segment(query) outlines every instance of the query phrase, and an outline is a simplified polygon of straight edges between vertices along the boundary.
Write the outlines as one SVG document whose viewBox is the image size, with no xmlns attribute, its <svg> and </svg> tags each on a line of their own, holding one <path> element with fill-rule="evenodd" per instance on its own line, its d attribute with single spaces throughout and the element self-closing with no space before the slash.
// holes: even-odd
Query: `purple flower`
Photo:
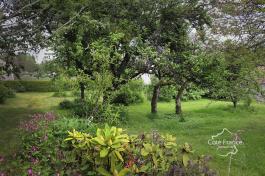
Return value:
<svg viewBox="0 0 265 176">
<path fill-rule="evenodd" d="M 31 161 L 32 164 L 34 165 L 38 163 L 40 161 L 38 159 L 34 158 L 32 158 Z"/>
<path fill-rule="evenodd" d="M 33 176 L 33 172 L 32 168 L 29 168 L 28 171 L 28 176 Z"/>
<path fill-rule="evenodd" d="M 56 118 L 56 117 L 53 113 L 49 112 L 48 113 L 42 114 L 36 114 L 32 115 L 32 118 L 28 121 L 24 122 L 20 124 L 20 129 L 21 129 L 28 132 L 34 132 L 38 130 L 42 125 L 44 122 L 45 126 L 43 127 L 47 127 L 48 123 L 50 123 L 50 122 L 55 120 Z"/>
<path fill-rule="evenodd" d="M 34 146 L 31 147 L 31 152 L 35 152 L 38 151 L 38 147 Z"/>
<path fill-rule="evenodd" d="M 2 156 L 0 156 L 0 163 L 4 161 L 4 157 Z"/>
<path fill-rule="evenodd" d="M 0 171 L 0 176 L 6 176 L 6 174 Z"/>
</svg>

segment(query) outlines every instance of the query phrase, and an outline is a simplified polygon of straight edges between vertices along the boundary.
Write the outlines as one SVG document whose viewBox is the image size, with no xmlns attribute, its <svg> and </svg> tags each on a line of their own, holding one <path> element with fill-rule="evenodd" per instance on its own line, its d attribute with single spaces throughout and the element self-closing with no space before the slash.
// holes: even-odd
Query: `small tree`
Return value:
<svg viewBox="0 0 265 176">
<path fill-rule="evenodd" d="M 224 44 L 226 45 L 222 54 L 223 60 L 220 62 L 219 69 L 220 72 L 216 72 L 215 80 L 215 84 L 214 93 L 216 97 L 222 98 L 230 101 L 233 103 L 233 107 L 236 108 L 239 101 L 244 99 L 248 101 L 248 105 L 250 105 L 249 99 L 259 91 L 259 84 L 258 82 L 260 74 L 257 67 L 258 62 L 258 58 L 254 52 L 244 46 L 240 46 L 236 45 L 230 41 L 229 41 Z"/>
</svg>

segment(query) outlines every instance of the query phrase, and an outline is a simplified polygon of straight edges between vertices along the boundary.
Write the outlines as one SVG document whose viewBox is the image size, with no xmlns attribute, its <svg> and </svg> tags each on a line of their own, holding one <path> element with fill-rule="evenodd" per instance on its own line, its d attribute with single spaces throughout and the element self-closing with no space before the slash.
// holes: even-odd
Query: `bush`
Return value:
<svg viewBox="0 0 265 176">
<path fill-rule="evenodd" d="M 69 118 L 57 118 L 51 113 L 45 114 L 35 114 L 31 120 L 23 123 L 21 127 L 23 136 L 21 150 L 17 153 L 2 161 L 0 172 L 5 175 L 100 175 L 118 175 L 122 176 L 129 175 L 156 175 L 175 176 L 181 174 L 182 176 L 205 175 L 210 176 L 216 174 L 208 166 L 209 157 L 202 156 L 198 157 L 194 156 L 191 146 L 186 143 L 183 145 L 177 145 L 175 137 L 170 135 L 161 135 L 156 132 L 150 134 L 128 135 L 120 128 L 105 126 L 105 128 L 96 130 L 95 126 L 90 121 L 83 119 Z M 66 131 L 70 129 L 74 129 L 69 131 L 67 136 Z M 27 128 L 30 127 L 35 127 L 36 124 L 37 128 Z"/>
<path fill-rule="evenodd" d="M 124 132 L 121 128 L 109 127 L 107 124 L 104 129 L 97 129 L 96 135 L 92 135 L 87 133 L 79 132 L 75 130 L 69 133 L 68 137 L 65 139 L 72 148 L 72 153 L 74 154 L 74 158 L 78 158 L 78 160 L 73 162 L 72 165 L 79 163 L 86 163 L 86 168 L 83 172 L 84 174 L 92 171 L 93 175 L 123 175 L 121 176 L 130 175 L 165 175 L 172 176 L 179 175 L 180 172 L 182 176 L 191 175 L 216 175 L 214 171 L 210 170 L 207 165 L 208 157 L 201 156 L 196 159 L 192 159 L 192 154 L 193 152 L 190 145 L 186 143 L 180 146 L 176 144 L 176 138 L 171 135 L 161 135 L 158 133 L 146 134 L 142 134 L 138 136 L 130 136 Z"/>
<path fill-rule="evenodd" d="M 144 98 L 142 94 L 141 93 L 133 92 L 129 90 L 123 90 L 125 91 L 121 91 L 115 95 L 111 102 L 115 104 L 121 104 L 127 106 L 131 104 L 138 103 L 140 103 L 144 101 Z"/>
<path fill-rule="evenodd" d="M 1 84 L 0 85 L 0 104 L 3 104 L 6 100 L 8 97 L 8 92 L 9 92 L 8 88 Z"/>
<path fill-rule="evenodd" d="M 15 98 L 16 96 L 15 91 L 12 89 L 8 88 L 7 95 L 8 98 Z"/>
<path fill-rule="evenodd" d="M 60 103 L 59 105 L 60 109 L 69 109 L 73 108 L 74 105 L 72 101 L 68 100 L 65 100 L 61 102 Z"/>
<path fill-rule="evenodd" d="M 117 125 L 118 124 L 125 119 L 126 109 L 122 106 L 117 106 L 109 104 L 95 104 L 89 101 L 82 100 L 78 99 L 76 99 L 73 103 L 72 107 L 72 111 L 74 115 L 78 117 L 83 118 L 89 119 L 94 122 L 108 123 L 113 125 Z"/>
<path fill-rule="evenodd" d="M 55 91 L 55 89 L 53 85 L 52 81 L 38 80 L 24 81 L 26 80 L 13 80 L 11 81 L 1 81 L 5 86 L 14 90 L 18 92 L 28 91 L 29 92 L 50 92 Z"/>
<path fill-rule="evenodd" d="M 134 81 L 130 81 L 128 84 L 124 86 L 117 92 L 116 93 L 112 99 L 111 103 L 116 104 L 121 104 L 127 106 L 131 104 L 138 103 L 140 103 L 144 101 L 143 91 L 144 89 L 143 81 L 141 80 L 132 80 Z"/>
<path fill-rule="evenodd" d="M 173 99 L 176 93 L 176 88 L 173 86 L 164 86 L 162 87 L 161 87 L 159 96 L 158 101 L 169 102 Z"/>
<path fill-rule="evenodd" d="M 187 89 L 186 90 L 183 95 L 182 98 L 182 100 L 186 101 L 189 100 L 197 100 L 201 99 L 204 94 L 205 96 L 206 91 L 202 89 L 197 87 L 198 86 L 193 85 L 191 86 Z"/>
</svg>

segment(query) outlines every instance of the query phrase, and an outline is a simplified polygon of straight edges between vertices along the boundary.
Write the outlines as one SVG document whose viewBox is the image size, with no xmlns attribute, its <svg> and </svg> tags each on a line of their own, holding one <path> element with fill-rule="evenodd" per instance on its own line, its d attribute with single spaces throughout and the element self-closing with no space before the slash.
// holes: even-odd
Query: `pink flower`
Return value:
<svg viewBox="0 0 265 176">
<path fill-rule="evenodd" d="M 32 164 L 34 165 L 38 163 L 40 161 L 38 159 L 34 158 L 32 158 L 31 161 Z"/>
<path fill-rule="evenodd" d="M 0 172 L 0 176 L 6 176 L 6 174 L 2 172 Z"/>
<path fill-rule="evenodd" d="M 4 161 L 4 157 L 2 156 L 0 156 L 0 163 Z"/>
<path fill-rule="evenodd" d="M 28 171 L 28 176 L 33 176 L 33 172 L 32 168 L 29 168 Z"/>
<path fill-rule="evenodd" d="M 38 151 L 38 147 L 34 146 L 31 147 L 31 152 L 35 152 Z"/>
</svg>

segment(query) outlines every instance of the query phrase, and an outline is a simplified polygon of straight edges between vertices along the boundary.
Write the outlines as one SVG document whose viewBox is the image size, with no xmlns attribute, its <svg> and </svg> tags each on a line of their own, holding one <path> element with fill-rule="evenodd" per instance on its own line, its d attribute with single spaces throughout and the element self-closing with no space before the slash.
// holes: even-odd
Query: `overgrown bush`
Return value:
<svg viewBox="0 0 265 176">
<path fill-rule="evenodd" d="M 85 118 L 90 119 L 94 122 L 99 122 L 103 123 L 105 122 L 114 125 L 116 125 L 125 118 L 126 111 L 125 107 L 121 106 L 118 106 L 110 104 L 102 104 L 100 103 L 96 104 L 92 103 L 94 102 L 77 99 L 73 102 L 72 110 L 73 114 L 81 118 Z"/>
<path fill-rule="evenodd" d="M 188 175 L 216 175 L 213 171 L 208 168 L 207 163 L 208 158 L 204 157 L 200 157 L 196 159 L 192 159 L 192 154 L 193 152 L 190 145 L 186 143 L 180 146 L 176 144 L 176 138 L 170 135 L 161 135 L 155 132 L 151 134 L 142 134 L 138 136 L 130 136 L 124 132 L 121 128 L 110 127 L 107 124 L 104 129 L 97 129 L 97 132 L 95 136 L 88 133 L 79 132 L 75 130 L 71 131 L 65 141 L 69 141 L 69 143 L 72 147 L 72 151 L 74 154 L 74 158 L 79 158 L 71 164 L 73 165 L 77 163 L 86 163 L 85 169 L 83 172 L 85 176 L 88 172 L 92 175 L 101 175 L 108 176 L 115 175 L 119 176 L 132 175 L 162 175 L 175 176 L 179 175 L 183 176 Z"/>
<path fill-rule="evenodd" d="M 61 109 L 69 109 L 73 108 L 74 104 L 72 101 L 68 100 L 65 100 L 59 103 L 60 110 Z"/>
<path fill-rule="evenodd" d="M 188 176 L 201 175 L 210 176 L 215 174 L 207 165 L 209 157 L 196 157 L 190 145 L 186 143 L 183 145 L 177 145 L 175 136 L 167 135 L 161 135 L 156 132 L 137 135 L 128 135 L 120 128 L 106 126 L 103 129 L 97 128 L 88 119 L 66 118 L 57 118 L 50 112 L 45 114 L 35 114 L 32 119 L 21 124 L 22 140 L 21 150 L 17 153 L 5 158 L 1 157 L 1 164 L 0 173 L 3 175 L 26 175 L 31 176 L 54 175 L 77 175 L 81 176 L 96 175 L 100 175 L 109 176 L 113 175 L 122 176 L 136 175 L 157 176 L 161 175 L 170 176 Z M 73 129 L 68 132 L 68 138 L 67 133 L 68 129 Z"/>
<path fill-rule="evenodd" d="M 8 98 L 12 98 L 16 97 L 16 94 L 14 90 L 10 88 L 8 88 L 7 95 Z"/>
<path fill-rule="evenodd" d="M 0 104 L 4 103 L 8 97 L 7 95 L 8 91 L 8 88 L 1 84 L 0 85 Z"/>
<path fill-rule="evenodd" d="M 51 81 L 39 80 L 26 80 L 28 81 L 22 80 L 9 80 L 7 81 L 1 81 L 5 86 L 14 90 L 18 92 L 22 92 L 26 91 L 31 92 L 50 92 L 55 91 L 55 89 L 53 83 Z"/>
<path fill-rule="evenodd" d="M 116 104 L 121 104 L 127 106 L 131 104 L 138 103 L 140 103 L 144 101 L 144 95 L 143 97 L 144 92 L 144 88 L 145 88 L 142 80 L 134 80 L 132 81 L 131 81 L 126 85 L 122 87 L 119 91 L 115 93 L 112 99 L 111 103 Z"/>
</svg>

